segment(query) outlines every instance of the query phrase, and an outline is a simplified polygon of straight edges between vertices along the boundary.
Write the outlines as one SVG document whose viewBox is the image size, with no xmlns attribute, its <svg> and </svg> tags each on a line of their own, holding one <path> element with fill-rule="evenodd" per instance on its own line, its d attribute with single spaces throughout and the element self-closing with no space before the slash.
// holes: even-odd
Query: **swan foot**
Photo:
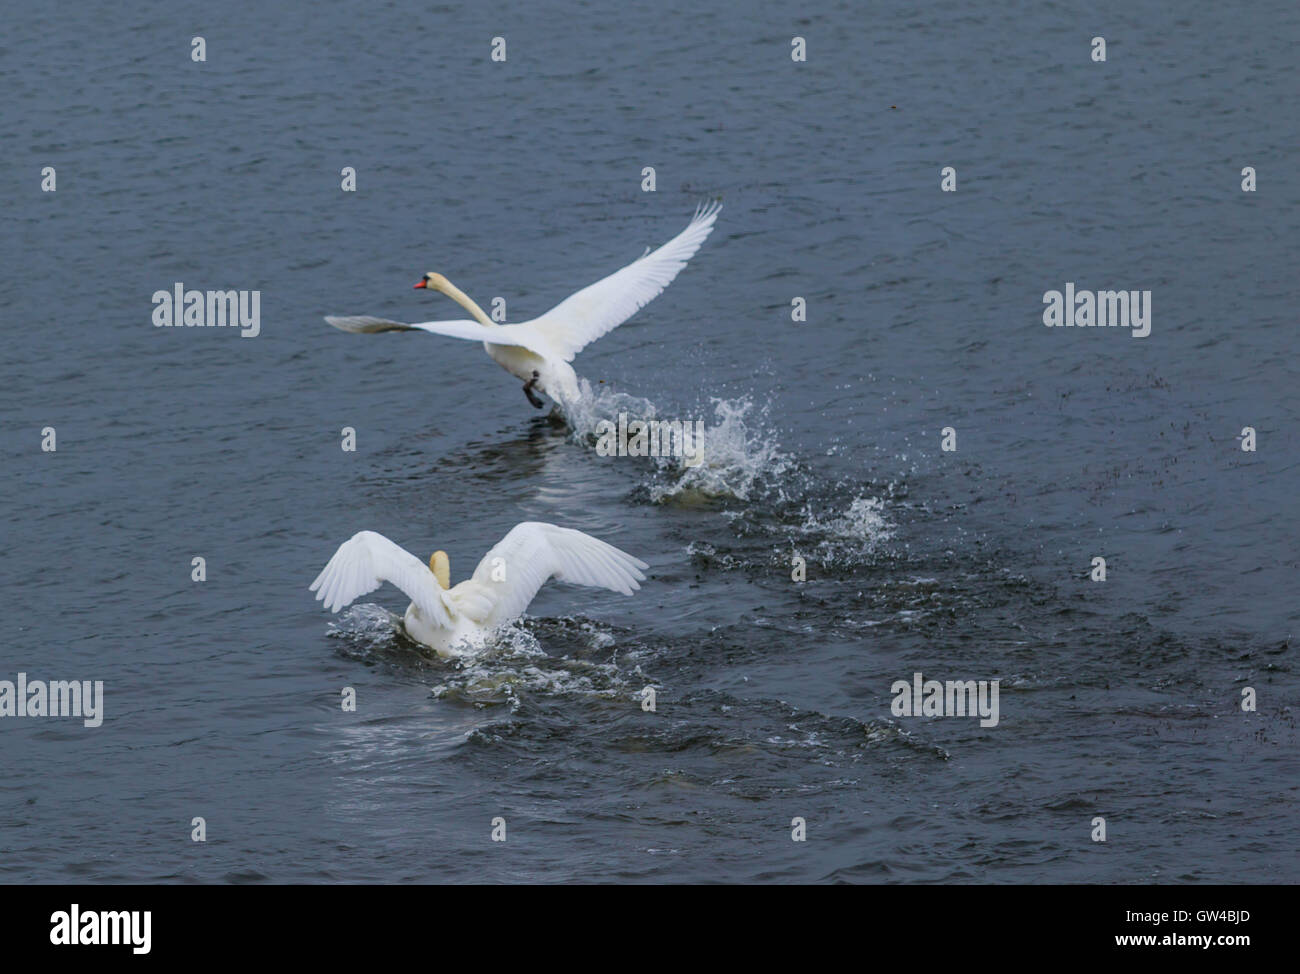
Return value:
<svg viewBox="0 0 1300 974">
<path fill-rule="evenodd" d="M 534 370 L 532 374 L 532 378 L 524 384 L 523 389 L 525 396 L 533 407 L 537 409 L 544 408 L 545 403 L 537 397 L 533 390 L 539 377 L 539 372 Z"/>
</svg>

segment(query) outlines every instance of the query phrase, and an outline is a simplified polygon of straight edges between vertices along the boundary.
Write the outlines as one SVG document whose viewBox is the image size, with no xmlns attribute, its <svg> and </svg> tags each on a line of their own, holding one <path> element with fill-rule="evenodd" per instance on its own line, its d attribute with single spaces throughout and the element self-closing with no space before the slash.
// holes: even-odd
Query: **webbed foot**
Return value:
<svg viewBox="0 0 1300 974">
<path fill-rule="evenodd" d="M 525 396 L 533 407 L 537 409 L 544 408 L 545 403 L 535 394 L 533 390 L 539 377 L 539 372 L 535 369 L 532 373 L 532 378 L 524 384 L 523 389 Z"/>
</svg>

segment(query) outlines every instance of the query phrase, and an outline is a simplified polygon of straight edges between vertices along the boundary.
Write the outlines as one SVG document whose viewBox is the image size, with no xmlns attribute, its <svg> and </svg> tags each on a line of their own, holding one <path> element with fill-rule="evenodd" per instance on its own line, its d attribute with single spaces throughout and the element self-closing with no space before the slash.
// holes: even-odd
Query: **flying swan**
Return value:
<svg viewBox="0 0 1300 974">
<path fill-rule="evenodd" d="M 576 584 L 603 588 L 629 595 L 639 589 L 647 564 L 585 533 L 543 522 L 524 522 L 517 525 L 483 557 L 470 579 L 450 587 L 449 560 L 444 551 L 434 551 L 427 565 L 383 535 L 362 530 L 341 545 L 309 588 L 332 613 L 390 581 L 411 599 L 403 620 L 405 631 L 413 639 L 447 657 L 462 656 L 482 647 L 492 631 L 520 617 L 545 582 L 552 578 Z"/>
<path fill-rule="evenodd" d="M 627 320 L 669 285 L 710 234 L 722 204 L 715 202 L 699 207 L 688 227 L 664 245 L 605 278 L 575 293 L 540 317 L 517 324 L 499 324 L 491 320 L 476 303 L 441 274 L 429 272 L 413 287 L 441 291 L 470 312 L 475 320 L 433 321 L 409 324 L 371 316 L 326 316 L 326 322 L 341 330 L 356 333 L 417 330 L 481 342 L 492 359 L 524 383 L 523 391 L 531 404 L 540 409 L 545 405 L 534 393 L 542 392 L 563 406 L 580 395 L 576 373 L 569 363 L 582 348 Z"/>
</svg>

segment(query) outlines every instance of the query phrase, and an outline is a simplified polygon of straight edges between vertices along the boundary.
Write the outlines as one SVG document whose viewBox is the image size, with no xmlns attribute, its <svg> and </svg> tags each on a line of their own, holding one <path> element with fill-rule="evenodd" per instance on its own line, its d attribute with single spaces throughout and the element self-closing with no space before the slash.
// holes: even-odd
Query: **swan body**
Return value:
<svg viewBox="0 0 1300 974">
<path fill-rule="evenodd" d="M 540 317 L 516 324 L 500 324 L 491 320 L 478 305 L 442 275 L 430 272 L 413 286 L 447 294 L 473 315 L 473 320 L 433 321 L 409 324 L 371 316 L 327 316 L 325 320 L 334 327 L 354 333 L 420 330 L 435 334 L 483 342 L 488 355 L 512 375 L 524 382 L 524 394 L 537 409 L 544 405 L 533 392 L 543 392 L 563 407 L 581 395 L 577 376 L 570 363 L 581 349 L 628 319 L 669 285 L 710 234 L 722 204 L 715 202 L 698 208 L 688 227 L 657 250 L 649 251 L 631 264 L 572 295 Z"/>
<path fill-rule="evenodd" d="M 465 656 L 482 647 L 494 630 L 520 617 L 543 584 L 552 578 L 577 584 L 603 588 L 629 595 L 638 589 L 648 565 L 615 547 L 582 532 L 542 522 L 522 522 L 514 528 L 482 558 L 471 577 L 452 588 L 447 554 L 436 551 L 427 565 L 383 535 L 362 530 L 341 545 L 309 588 L 334 613 L 360 596 L 378 589 L 385 581 L 393 584 L 411 599 L 402 622 L 409 637 L 445 657 Z"/>
</svg>

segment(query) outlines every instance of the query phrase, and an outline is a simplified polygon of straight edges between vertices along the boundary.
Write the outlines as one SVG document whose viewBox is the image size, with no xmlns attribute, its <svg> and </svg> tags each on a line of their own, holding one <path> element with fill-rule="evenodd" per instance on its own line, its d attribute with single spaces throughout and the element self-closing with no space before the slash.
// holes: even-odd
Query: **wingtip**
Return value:
<svg viewBox="0 0 1300 974">
<path fill-rule="evenodd" d="M 712 198 L 714 199 L 701 201 L 697 206 L 696 212 L 692 222 L 703 222 L 715 219 L 722 208 L 723 204 L 719 197 Z"/>
</svg>

